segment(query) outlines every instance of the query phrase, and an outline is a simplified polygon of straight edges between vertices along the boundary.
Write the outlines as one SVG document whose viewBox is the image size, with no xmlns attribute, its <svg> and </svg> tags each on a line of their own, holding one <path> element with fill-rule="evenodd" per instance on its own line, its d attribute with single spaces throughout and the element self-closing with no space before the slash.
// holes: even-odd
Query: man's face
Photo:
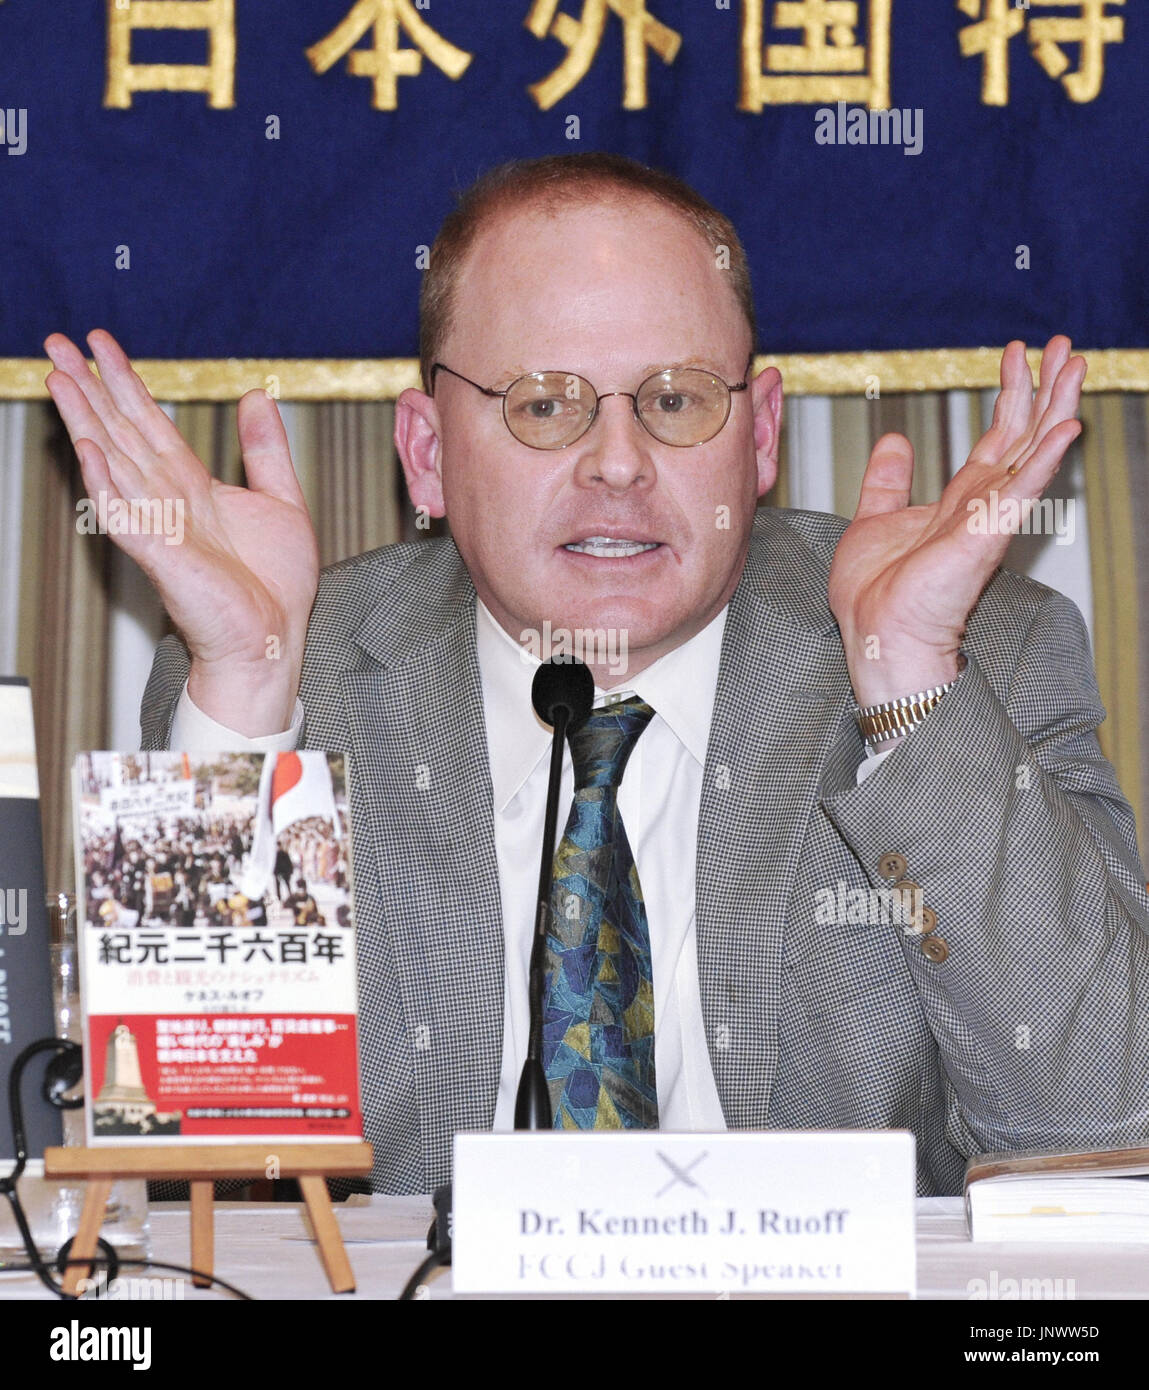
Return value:
<svg viewBox="0 0 1149 1390">
<path fill-rule="evenodd" d="M 565 449 L 541 451 L 521 443 L 505 428 L 501 402 L 440 371 L 433 398 L 409 391 L 400 400 L 395 433 L 413 503 L 445 516 L 480 596 L 503 628 L 519 642 L 544 628 L 612 629 L 625 634 L 631 676 L 702 629 L 726 604 L 742 571 L 756 501 L 775 481 L 781 382 L 774 370 L 763 373 L 749 390 L 732 393 L 729 420 L 712 440 L 690 448 L 663 444 L 641 427 L 626 396 L 603 400 L 591 429 Z M 688 222 L 650 200 L 566 207 L 551 216 L 531 210 L 511 214 L 482 229 L 463 266 L 454 321 L 439 359 L 474 382 L 501 390 L 528 372 L 555 370 L 582 376 L 600 393 L 635 390 L 653 372 L 676 365 L 704 367 L 731 385 L 746 379 L 750 333 L 714 252 Z M 636 554 L 595 554 L 568 548 L 596 537 L 654 545 Z M 592 662 L 599 685 L 617 684 L 623 677 Z"/>
</svg>

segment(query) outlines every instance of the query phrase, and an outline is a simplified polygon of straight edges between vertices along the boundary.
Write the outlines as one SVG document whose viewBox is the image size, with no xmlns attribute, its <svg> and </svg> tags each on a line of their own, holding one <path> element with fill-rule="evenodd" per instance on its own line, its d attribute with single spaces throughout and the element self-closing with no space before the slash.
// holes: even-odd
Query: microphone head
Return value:
<svg viewBox="0 0 1149 1390">
<path fill-rule="evenodd" d="M 594 681 L 588 667 L 579 659 L 559 653 L 540 665 L 535 674 L 532 685 L 532 704 L 539 718 L 553 727 L 559 708 L 564 706 L 568 712 L 568 724 L 574 724 L 586 718 L 592 709 L 594 697 Z"/>
</svg>

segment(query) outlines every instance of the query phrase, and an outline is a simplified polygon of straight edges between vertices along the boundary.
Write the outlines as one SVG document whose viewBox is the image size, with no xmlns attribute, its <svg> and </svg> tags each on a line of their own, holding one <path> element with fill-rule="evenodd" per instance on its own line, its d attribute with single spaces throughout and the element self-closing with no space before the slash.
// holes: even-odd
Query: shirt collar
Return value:
<svg viewBox="0 0 1149 1390">
<path fill-rule="evenodd" d="M 536 716 L 531 701 L 531 686 L 539 660 L 502 628 L 477 597 L 476 631 L 477 653 L 481 675 L 495 812 L 503 811 L 550 749 L 553 730 Z M 649 703 L 700 766 L 704 766 L 719 669 L 722 640 L 728 608 L 724 608 L 704 629 L 651 665 L 628 684 L 606 692 L 595 686 L 595 706 L 632 693 Z"/>
</svg>

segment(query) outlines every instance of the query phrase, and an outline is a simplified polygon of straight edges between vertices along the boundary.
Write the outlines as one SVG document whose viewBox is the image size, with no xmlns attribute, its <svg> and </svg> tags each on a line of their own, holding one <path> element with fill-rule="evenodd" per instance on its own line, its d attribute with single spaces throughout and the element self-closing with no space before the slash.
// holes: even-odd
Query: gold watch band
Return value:
<svg viewBox="0 0 1149 1390">
<path fill-rule="evenodd" d="M 911 730 L 919 725 L 957 681 L 956 677 L 942 685 L 882 703 L 856 709 L 856 718 L 859 729 L 867 745 L 871 746 Z M 959 675 L 966 665 L 964 657 L 960 660 Z"/>
</svg>

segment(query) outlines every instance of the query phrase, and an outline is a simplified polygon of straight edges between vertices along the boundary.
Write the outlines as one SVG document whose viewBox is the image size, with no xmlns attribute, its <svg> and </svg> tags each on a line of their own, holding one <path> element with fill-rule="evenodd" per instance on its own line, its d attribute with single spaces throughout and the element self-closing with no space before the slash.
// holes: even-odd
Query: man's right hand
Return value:
<svg viewBox="0 0 1149 1390">
<path fill-rule="evenodd" d="M 250 738 L 280 732 L 290 725 L 298 688 L 307 625 L 318 582 L 318 549 L 308 510 L 292 466 L 285 432 L 276 406 L 262 389 L 251 390 L 238 403 L 238 431 L 248 488 L 228 486 L 213 478 L 151 396 L 114 338 L 99 329 L 87 336 L 100 376 L 96 376 L 75 344 L 61 334 L 50 335 L 44 347 L 55 368 L 46 383 L 76 449 L 86 490 L 91 499 L 159 499 L 182 517 L 182 538 L 175 545 L 163 534 L 113 534 L 113 540 L 146 571 L 188 646 L 192 661 L 188 689 L 193 702 L 213 719 Z"/>
</svg>

